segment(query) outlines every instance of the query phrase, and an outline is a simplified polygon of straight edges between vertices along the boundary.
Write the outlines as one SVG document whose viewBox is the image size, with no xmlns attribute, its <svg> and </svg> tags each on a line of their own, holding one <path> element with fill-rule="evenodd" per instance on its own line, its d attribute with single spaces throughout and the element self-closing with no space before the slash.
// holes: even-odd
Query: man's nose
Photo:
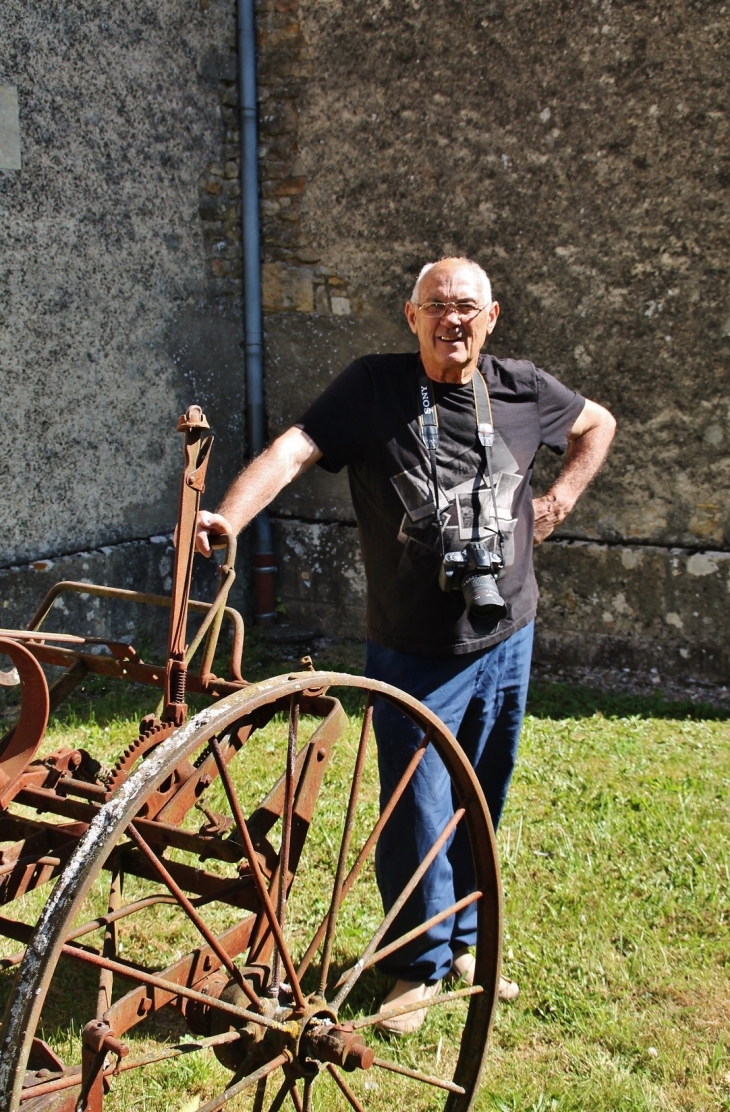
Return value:
<svg viewBox="0 0 730 1112">
<path fill-rule="evenodd" d="M 442 321 L 448 321 L 449 323 L 462 324 L 461 317 L 458 311 L 455 303 L 449 303 L 441 319 Z"/>
</svg>

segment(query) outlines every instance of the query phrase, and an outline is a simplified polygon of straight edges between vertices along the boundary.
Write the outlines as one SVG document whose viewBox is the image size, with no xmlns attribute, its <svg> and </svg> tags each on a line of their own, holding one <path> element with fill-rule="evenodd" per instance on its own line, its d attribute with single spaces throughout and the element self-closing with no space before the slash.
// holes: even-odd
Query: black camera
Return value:
<svg viewBox="0 0 730 1112">
<path fill-rule="evenodd" d="M 461 590 L 466 604 L 466 615 L 490 619 L 496 622 L 507 615 L 507 607 L 497 588 L 497 579 L 503 567 L 503 560 L 496 554 L 491 552 L 482 544 L 468 543 L 464 550 L 445 553 L 439 572 L 439 586 L 444 591 Z"/>
</svg>

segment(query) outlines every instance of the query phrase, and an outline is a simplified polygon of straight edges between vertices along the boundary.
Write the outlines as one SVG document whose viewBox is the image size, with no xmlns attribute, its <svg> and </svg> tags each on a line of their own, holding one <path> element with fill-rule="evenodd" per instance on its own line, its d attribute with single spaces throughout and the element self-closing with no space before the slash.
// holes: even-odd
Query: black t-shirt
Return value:
<svg viewBox="0 0 730 1112">
<path fill-rule="evenodd" d="M 533 519 L 531 477 L 535 454 L 542 444 L 561 454 L 567 447 L 567 435 L 584 406 L 584 399 L 529 362 L 480 356 L 480 366 L 489 390 L 494 422 L 493 473 L 505 564 L 497 585 L 509 613 L 497 623 L 467 615 L 461 591 L 443 592 L 439 586 L 440 549 L 429 458 L 420 433 L 418 381 L 422 371 L 417 353 L 369 355 L 353 362 L 324 391 L 298 423 L 324 454 L 319 465 L 333 473 L 347 466 L 368 585 L 367 634 L 378 643 L 414 654 L 448 656 L 484 649 L 504 639 L 531 621 L 536 612 L 537 587 L 532 566 Z M 461 386 L 431 382 L 441 434 L 437 457 L 440 507 L 447 550 L 461 550 L 472 540 L 497 550 L 494 507 L 483 448 L 478 439 L 472 383 Z"/>
</svg>

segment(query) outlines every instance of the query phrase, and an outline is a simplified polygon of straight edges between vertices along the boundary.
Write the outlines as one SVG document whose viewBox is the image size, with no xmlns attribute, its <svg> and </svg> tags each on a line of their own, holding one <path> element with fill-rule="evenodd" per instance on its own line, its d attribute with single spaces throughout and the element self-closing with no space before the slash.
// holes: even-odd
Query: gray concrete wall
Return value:
<svg viewBox="0 0 730 1112">
<path fill-rule="evenodd" d="M 730 544 L 728 362 L 730 338 L 727 79 L 730 50 L 727 12 L 722 4 L 651 0 L 641 5 L 527 0 L 394 5 L 385 0 L 261 0 L 260 47 L 265 304 L 267 311 L 267 395 L 271 433 L 281 430 L 347 360 L 364 351 L 410 346 L 401 308 L 420 264 L 446 253 L 467 253 L 486 265 L 503 309 L 493 345 L 498 354 L 528 357 L 615 412 L 620 430 L 607 467 L 559 533 L 588 545 L 547 544 L 536 560 L 544 594 L 539 652 L 552 659 L 618 660 L 726 679 L 727 591 L 725 560 Z M 314 473 L 277 501 L 282 602 L 299 621 L 355 630 L 364 599 L 345 480 Z M 542 490 L 556 473 L 554 459 L 538 459 L 536 488 Z"/>
<path fill-rule="evenodd" d="M 232 0 L 40 1 L 6 0 L 0 6 L 0 85 L 18 98 L 20 168 L 0 168 L 0 359 L 3 412 L 3 498 L 0 502 L 0 568 L 168 532 L 174 521 L 182 453 L 180 436 L 173 431 L 179 414 L 193 401 L 202 405 L 218 437 L 210 473 L 210 505 L 243 457 L 244 423 L 236 102 L 235 4 Z M 17 574 L 3 579 L 4 601 L 17 613 L 20 578 Z M 147 586 L 161 588 L 163 579 L 150 564 Z M 6 95 L 2 139 L 13 130 Z"/>
</svg>

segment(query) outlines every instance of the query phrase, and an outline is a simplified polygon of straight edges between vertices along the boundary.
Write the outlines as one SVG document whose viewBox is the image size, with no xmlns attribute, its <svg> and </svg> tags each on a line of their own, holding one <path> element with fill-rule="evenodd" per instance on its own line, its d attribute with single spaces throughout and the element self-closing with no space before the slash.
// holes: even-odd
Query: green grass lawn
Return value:
<svg viewBox="0 0 730 1112">
<path fill-rule="evenodd" d="M 515 1006 L 500 1009 L 479 1107 L 486 1109 L 706 1110 L 730 1109 L 730 922 L 728 828 L 730 797 L 730 723 L 694 709 L 666 707 L 652 700 L 607 698 L 555 687 L 533 692 L 518 767 L 499 839 L 506 903 L 505 965 L 524 990 Z"/>
<path fill-rule="evenodd" d="M 499 1007 L 487 1068 L 475 1106 L 483 1112 L 562 1110 L 730 1110 L 730 919 L 728 829 L 730 793 L 730 724 L 726 715 L 696 708 L 664 705 L 659 699 L 609 697 L 581 689 L 554 686 L 532 689 L 518 767 L 498 838 L 505 891 L 505 971 L 522 985 L 515 1004 Z M 123 749 L 151 701 L 146 693 L 105 691 L 98 683 L 87 688 L 49 730 L 48 746 L 80 745 L 106 760 Z M 214 1058 L 194 1055 L 148 1073 L 143 1084 L 128 1074 L 112 1107 L 123 1109 L 195 1108 L 198 1096 L 210 1096 L 227 1076 Z M 412 1103 L 408 1083 L 374 1071 L 359 1079 L 359 1092 L 369 1112 L 390 1112 L 396 1100 L 403 1109 L 441 1107 L 442 1101 Z M 371 874 L 345 932 L 356 948 L 360 931 L 366 940 L 379 915 L 377 892 Z M 329 843 L 337 844 L 342 814 L 327 813 L 308 852 L 312 876 L 331 862 Z M 439 1061 L 453 1053 L 449 1015 L 426 1025 L 417 1040 Z M 320 913 L 321 896 L 303 879 L 298 905 L 292 901 L 292 928 Z M 275 738 L 261 730 L 260 745 L 251 748 L 249 774 L 265 776 Z M 375 808 L 374 756 L 370 753 L 365 780 L 365 816 Z M 322 1111 L 342 1107 L 332 1090 L 321 1087 L 313 1107 Z M 23 901 L 22 916 L 32 921 L 42 897 L 40 891 Z M 60 1050 L 77 1035 L 67 1025 L 52 1034 Z M 375 999 L 384 986 L 374 976 L 361 990 Z M 344 748 L 352 750 L 358 739 L 354 726 Z M 9 990 L 10 974 L 0 975 L 5 994 Z M 178 1039 L 182 1029 L 173 1022 L 169 1034 Z M 3 954 L 18 948 L 16 943 L 3 943 Z M 260 665 L 272 675 L 271 660 Z M 251 1100 L 227 1107 L 251 1107 Z"/>
</svg>

